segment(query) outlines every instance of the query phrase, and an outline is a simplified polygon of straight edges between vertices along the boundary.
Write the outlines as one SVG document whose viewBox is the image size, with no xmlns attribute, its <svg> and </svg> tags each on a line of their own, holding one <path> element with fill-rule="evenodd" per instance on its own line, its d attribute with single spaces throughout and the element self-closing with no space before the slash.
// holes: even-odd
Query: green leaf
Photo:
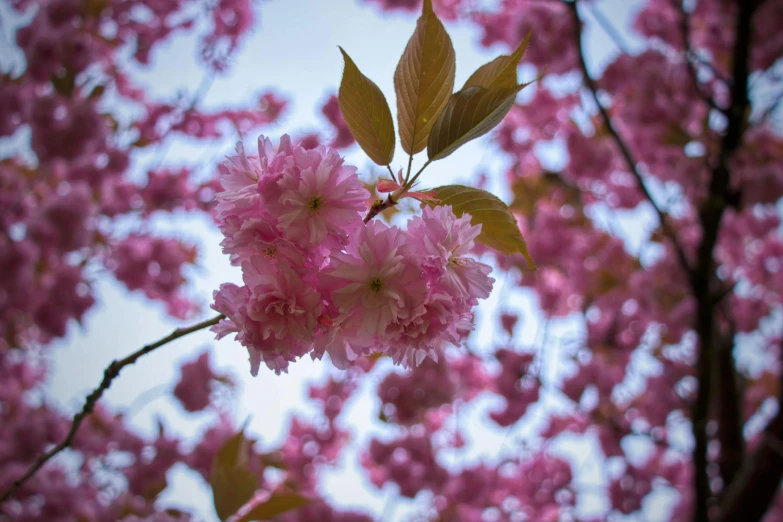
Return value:
<svg viewBox="0 0 783 522">
<path fill-rule="evenodd" d="M 259 487 L 258 477 L 248 468 L 248 440 L 244 437 L 244 433 L 240 432 L 229 440 L 223 446 L 216 454 L 213 460 L 210 478 L 216 512 L 221 520 L 225 520 L 234 514 L 245 504 L 250 500 Z"/>
<path fill-rule="evenodd" d="M 472 86 L 457 92 L 451 96 L 448 103 L 437 119 L 430 132 L 428 144 L 428 156 L 430 161 L 438 160 L 448 156 L 464 144 L 487 133 L 500 123 L 513 105 L 518 92 L 528 84 L 518 86 L 508 87 L 493 87 L 488 89 L 480 86 Z"/>
<path fill-rule="evenodd" d="M 311 500 L 296 494 L 273 494 L 268 500 L 258 505 L 250 512 L 243 517 L 239 518 L 237 522 L 247 522 L 257 520 L 268 520 L 276 516 L 309 504 Z"/>
<path fill-rule="evenodd" d="M 384 95 L 375 83 L 361 73 L 356 65 L 344 50 L 340 47 L 345 63 L 343 75 L 338 93 L 338 102 L 345 121 L 350 131 L 356 140 L 372 161 L 382 166 L 390 164 L 393 157 L 395 142 L 394 128 L 390 110 Z"/>
<path fill-rule="evenodd" d="M 405 49 L 395 71 L 394 82 L 398 108 L 398 124 L 402 148 L 409 154 L 417 153 L 426 148 L 429 132 L 437 117 L 446 105 L 453 90 L 456 67 L 455 54 L 451 40 L 443 25 L 432 9 L 431 0 L 425 0 L 422 14 L 418 20 L 416 28 Z"/>
<path fill-rule="evenodd" d="M 455 215 L 461 217 L 465 212 L 471 216 L 471 225 L 482 224 L 482 230 L 476 240 L 504 254 L 522 253 L 531 269 L 535 270 L 535 265 L 527 249 L 526 243 L 520 231 L 515 217 L 507 205 L 498 198 L 490 193 L 480 189 L 459 185 L 450 185 L 431 189 L 436 193 L 437 203 L 427 202 L 430 206 L 441 206 L 450 205 Z"/>
<path fill-rule="evenodd" d="M 463 89 L 474 86 L 478 86 L 486 88 L 499 87 L 513 87 L 517 85 L 517 67 L 525 52 L 532 34 L 532 29 L 517 48 L 511 55 L 501 55 L 490 62 L 479 67 L 468 79 L 465 83 Z"/>
</svg>

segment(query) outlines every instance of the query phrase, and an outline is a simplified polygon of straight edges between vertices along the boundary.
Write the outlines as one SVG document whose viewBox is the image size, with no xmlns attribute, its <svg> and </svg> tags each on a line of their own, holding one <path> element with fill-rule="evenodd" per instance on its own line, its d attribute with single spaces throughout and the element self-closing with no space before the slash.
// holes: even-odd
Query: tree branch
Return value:
<svg viewBox="0 0 783 522">
<path fill-rule="evenodd" d="M 577 0 L 564 3 L 572 10 L 575 24 L 574 37 L 577 47 L 580 64 L 585 84 L 591 93 L 605 126 L 614 140 L 629 169 L 646 199 L 652 206 L 657 216 L 663 230 L 672 243 L 683 269 L 690 278 L 691 272 L 690 266 L 684 251 L 677 238 L 675 231 L 670 226 L 666 215 L 656 203 L 648 189 L 633 157 L 628 147 L 613 124 L 610 115 L 600 101 L 596 84 L 590 75 L 586 64 L 582 41 L 582 25 L 577 6 Z"/>
<path fill-rule="evenodd" d="M 717 396 L 718 438 L 720 445 L 719 467 L 724 486 L 724 490 L 734 479 L 744 458 L 745 442 L 743 433 L 742 396 L 733 351 L 736 329 L 727 311 L 722 307 L 725 316 L 729 324 L 729 331 L 716 340 L 717 366 L 715 391 Z M 722 335 L 719 330 L 717 334 Z"/>
<path fill-rule="evenodd" d="M 386 200 L 376 200 L 373 204 L 369 210 L 367 214 L 363 219 L 364 223 L 367 223 L 377 215 L 387 209 L 395 205 L 398 202 L 393 199 L 392 194 L 389 194 Z"/>
<path fill-rule="evenodd" d="M 103 394 L 111 385 L 113 380 L 117 378 L 124 367 L 135 363 L 138 359 L 164 345 L 187 335 L 214 325 L 226 317 L 221 314 L 217 316 L 188 327 L 175 329 L 172 333 L 156 342 L 145 346 L 133 353 L 118 361 L 114 360 L 104 371 L 103 378 L 99 386 L 88 395 L 81 410 L 73 416 L 71 426 L 65 438 L 51 449 L 38 457 L 23 475 L 14 481 L 10 487 L 0 495 L 0 503 L 5 502 L 25 483 L 31 478 L 53 457 L 71 445 L 83 420 L 92 412 L 96 404 Z"/>
<path fill-rule="evenodd" d="M 749 106 L 748 91 L 749 55 L 752 15 L 757 4 L 755 0 L 737 0 L 738 10 L 733 54 L 731 104 L 727 112 L 728 124 L 719 149 L 716 163 L 712 171 L 708 195 L 698 211 L 702 228 L 702 239 L 697 252 L 697 260 L 693 275 L 694 295 L 697 301 L 696 331 L 699 341 L 699 352 L 696 369 L 698 389 L 692 412 L 692 426 L 695 443 L 693 453 L 695 502 L 695 522 L 708 522 L 711 494 L 707 469 L 707 454 L 708 438 L 706 428 L 710 405 L 713 350 L 716 344 L 714 327 L 716 296 L 712 287 L 715 277 L 714 248 L 717 242 L 720 225 L 730 194 L 729 160 L 741 143 L 745 125 L 745 115 Z M 742 520 L 750 520 L 743 511 Z"/>
<path fill-rule="evenodd" d="M 716 522 L 732 522 L 739 520 L 750 522 L 761 521 L 780 489 L 780 484 L 783 477 L 783 385 L 781 385 L 778 397 L 778 412 L 765 430 L 757 449 L 740 469 L 736 477 L 728 487 L 724 494 Z M 781 378 L 783 376 L 783 336 L 781 336 L 780 355 Z"/>
</svg>

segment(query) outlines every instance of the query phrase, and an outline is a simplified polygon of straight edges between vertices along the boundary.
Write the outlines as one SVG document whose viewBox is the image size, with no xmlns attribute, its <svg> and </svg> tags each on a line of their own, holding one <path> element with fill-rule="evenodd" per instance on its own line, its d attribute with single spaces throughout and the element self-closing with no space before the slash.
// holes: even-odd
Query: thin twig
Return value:
<svg viewBox="0 0 783 522">
<path fill-rule="evenodd" d="M 597 86 L 589 73 L 586 62 L 582 42 L 582 28 L 576 0 L 564 3 L 572 9 L 575 25 L 574 36 L 578 51 L 578 55 L 585 84 L 591 93 L 605 126 L 613 138 L 634 178 L 643 194 L 655 211 L 664 233 L 668 236 L 672 243 L 683 268 L 690 277 L 691 273 L 690 265 L 683 249 L 678 240 L 675 232 L 670 226 L 666 215 L 657 204 L 648 189 L 633 157 L 628 147 L 613 124 L 610 115 L 600 101 Z"/>
<path fill-rule="evenodd" d="M 630 48 L 625 40 L 618 30 L 614 26 L 603 14 L 595 4 L 590 4 L 590 12 L 601 27 L 614 42 L 623 54 L 630 55 Z"/>
<path fill-rule="evenodd" d="M 364 218 L 364 223 L 367 223 L 377 215 L 387 209 L 397 204 L 399 200 L 394 197 L 396 193 L 400 198 L 406 192 L 412 188 L 419 176 L 432 161 L 428 160 L 409 182 L 407 176 L 401 191 L 398 191 L 392 194 L 389 194 L 386 200 L 376 200 L 373 204 Z M 410 173 L 410 168 L 408 173 Z"/>
<path fill-rule="evenodd" d="M 704 58 L 694 51 L 690 49 L 690 57 L 696 61 L 709 70 L 712 75 L 718 80 L 730 87 L 732 83 L 732 81 L 715 68 L 714 64 L 713 64 L 708 60 Z"/>
<path fill-rule="evenodd" d="M 687 69 L 695 88 L 702 99 L 706 103 L 712 108 L 721 112 L 726 112 L 723 108 L 719 107 L 711 95 L 705 91 L 698 78 L 698 73 L 692 60 L 691 55 L 696 56 L 696 53 L 692 50 L 690 42 L 690 15 L 686 10 L 681 0 L 672 0 L 675 4 L 679 4 L 679 8 L 681 16 L 681 25 L 680 25 L 683 41 L 683 45 L 685 52 L 685 60 Z"/>
<path fill-rule="evenodd" d="M 389 194 L 386 200 L 376 200 L 373 204 L 369 210 L 367 214 L 363 219 L 364 223 L 367 223 L 377 215 L 387 209 L 397 204 L 397 201 L 393 198 L 392 194 Z"/>
<path fill-rule="evenodd" d="M 221 313 L 220 315 L 185 328 L 177 328 L 172 333 L 156 342 L 145 346 L 133 353 L 118 361 L 114 359 L 104 371 L 103 378 L 99 386 L 88 395 L 81 410 L 73 416 L 71 426 L 65 438 L 47 452 L 39 456 L 23 475 L 14 481 L 10 487 L 0 496 L 0 503 L 5 502 L 26 482 L 32 477 L 53 457 L 71 445 L 83 420 L 92 412 L 97 402 L 118 376 L 123 368 L 134 363 L 143 356 L 168 343 L 192 333 L 214 325 L 226 317 Z"/>
<path fill-rule="evenodd" d="M 197 107 L 202 100 L 209 92 L 215 80 L 215 74 L 212 70 L 210 73 L 205 73 L 198 87 L 194 93 L 189 104 L 183 110 L 180 117 L 180 122 L 186 118 L 197 109 Z M 173 131 L 176 124 L 172 122 L 158 140 L 164 147 L 159 151 L 159 155 L 155 162 L 155 168 L 148 168 L 147 171 L 154 171 L 160 169 L 168 152 L 171 142 L 166 140 Z M 238 127 L 236 132 L 240 133 Z"/>
</svg>

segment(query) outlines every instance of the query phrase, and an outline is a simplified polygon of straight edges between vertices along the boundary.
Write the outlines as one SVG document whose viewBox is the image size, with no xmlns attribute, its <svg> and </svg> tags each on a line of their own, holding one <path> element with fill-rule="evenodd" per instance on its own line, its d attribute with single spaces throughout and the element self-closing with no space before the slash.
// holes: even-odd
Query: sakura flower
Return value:
<svg viewBox="0 0 783 522">
<path fill-rule="evenodd" d="M 333 253 L 329 267 L 324 278 L 327 292 L 331 294 L 338 315 L 334 322 L 354 347 L 381 348 L 388 339 L 387 329 L 410 317 L 413 310 L 424 301 L 426 287 L 426 281 L 409 250 L 405 246 L 408 238 L 404 232 L 396 227 L 389 227 L 379 222 L 370 222 L 353 236 L 345 251 Z"/>
<path fill-rule="evenodd" d="M 243 265 L 244 279 L 254 298 L 247 305 L 248 317 L 263 325 L 264 339 L 273 336 L 279 340 L 287 335 L 303 341 L 310 339 L 322 309 L 321 298 L 310 283 L 303 280 L 291 267 L 283 266 L 276 275 L 263 270 L 259 257 L 255 257 Z"/>
<path fill-rule="evenodd" d="M 243 188 L 257 183 L 260 176 L 260 170 L 256 167 L 251 166 L 251 159 L 257 159 L 252 157 L 248 158 L 244 149 L 243 143 L 239 142 L 236 146 L 236 156 L 228 157 L 225 162 L 218 166 L 221 184 L 225 190 L 230 191 L 239 190 Z"/>
<path fill-rule="evenodd" d="M 255 256 L 261 257 L 269 264 L 270 268 L 285 264 L 294 264 L 298 266 L 306 263 L 305 252 L 283 237 L 277 228 L 268 217 L 256 217 L 243 219 L 238 216 L 230 216 L 224 220 L 224 229 L 230 229 L 232 233 L 226 236 L 222 242 L 223 252 L 230 255 L 232 265 L 241 265 L 242 261 Z"/>
<path fill-rule="evenodd" d="M 343 166 L 343 160 L 336 151 L 321 146 L 309 151 L 298 149 L 295 154 L 296 167 L 286 172 L 277 184 L 282 192 L 278 205 L 274 205 L 274 209 L 279 211 L 279 223 L 286 236 L 295 242 L 306 245 L 320 245 L 328 235 L 343 243 L 348 234 L 361 224 L 361 212 L 365 210 L 365 203 L 368 197 L 368 192 L 356 175 L 356 167 Z"/>
<path fill-rule="evenodd" d="M 433 208 L 426 207 L 421 217 L 412 218 L 408 229 L 413 241 L 423 258 L 422 263 L 426 271 L 432 276 L 440 278 L 438 283 L 448 294 L 475 304 L 478 298 L 489 297 L 494 279 L 487 276 L 491 271 L 491 267 L 475 260 L 468 255 L 473 247 L 475 238 L 481 233 L 481 225 L 471 225 L 469 214 L 457 219 L 450 206 L 440 206 Z"/>
<path fill-rule="evenodd" d="M 310 345 L 323 307 L 321 298 L 311 281 L 305 281 L 290 266 L 282 266 L 278 272 L 265 271 L 262 259 L 257 256 L 242 265 L 246 286 L 241 287 L 231 284 L 223 284 L 215 294 L 214 309 L 226 315 L 227 319 L 220 322 L 213 329 L 219 338 L 235 332 L 239 341 L 248 348 L 251 364 L 251 373 L 256 376 L 261 360 L 277 372 L 285 371 L 288 362 L 306 353 Z"/>
<path fill-rule="evenodd" d="M 216 219 L 218 226 L 227 238 L 231 238 L 246 219 L 263 218 L 276 225 L 276 220 L 269 212 L 268 201 L 280 199 L 280 191 L 276 189 L 276 184 L 286 169 L 291 167 L 294 161 L 292 155 L 293 148 L 289 137 L 285 134 L 280 140 L 280 145 L 276 149 L 268 138 L 260 136 L 258 142 L 258 156 L 247 156 L 241 142 L 237 144 L 237 155 L 229 157 L 219 166 L 220 182 L 224 190 L 217 194 Z"/>
<path fill-rule="evenodd" d="M 436 348 L 441 341 L 447 341 L 459 347 L 464 332 L 457 327 L 464 321 L 464 312 L 456 305 L 455 300 L 444 292 L 431 289 L 427 294 L 423 303 L 413 309 L 407 318 L 398 324 L 390 347 L 389 354 L 395 363 L 408 367 L 421 364 L 425 357 L 429 356 L 434 360 L 438 359 Z"/>
</svg>

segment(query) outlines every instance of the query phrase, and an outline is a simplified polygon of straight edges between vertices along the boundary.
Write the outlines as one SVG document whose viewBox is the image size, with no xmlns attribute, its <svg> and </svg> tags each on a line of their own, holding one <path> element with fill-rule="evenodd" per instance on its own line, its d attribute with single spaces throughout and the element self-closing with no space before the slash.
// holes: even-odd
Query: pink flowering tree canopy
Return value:
<svg viewBox="0 0 783 522">
<path fill-rule="evenodd" d="M 227 73 L 259 13 L 250 1 L 15 0 L 2 9 L 12 17 L 14 50 L 23 63 L 0 74 L 0 483 L 0 518 L 17 521 L 192 521 L 364 522 L 394 519 L 467 522 L 536 520 L 776 521 L 783 518 L 783 225 L 783 139 L 782 134 L 783 0 L 638 0 L 628 28 L 617 29 L 602 0 L 364 0 L 364 10 L 418 15 L 394 71 L 389 70 L 394 98 L 361 71 L 372 65 L 350 45 L 341 46 L 342 80 L 319 101 L 327 129 L 274 129 L 290 103 L 270 88 L 256 91 L 252 107 L 206 108 L 202 102 L 215 78 Z M 126 409 L 109 407 L 105 395 L 130 366 L 199 331 L 211 331 L 220 349 L 246 353 L 254 382 L 282 383 L 310 363 L 324 374 L 306 387 L 307 409 L 293 411 L 278 440 L 266 440 L 237 416 L 237 370 L 218 365 L 213 347 L 192 346 L 163 394 L 195 431 L 160 415 L 152 432 L 139 430 L 131 417 L 149 399 L 144 392 Z M 52 355 L 101 302 L 100 284 L 107 279 L 154 304 L 180 326 L 170 334 L 111 361 L 82 403 L 70 412 L 48 392 Z M 133 76 L 180 36 L 196 43 L 204 80 L 189 95 L 166 98 Z M 204 247 L 158 225 L 181 222 L 182 216 L 200 216 L 219 232 L 220 249 L 237 278 L 200 297 L 194 283 Z M 505 52 L 458 79 L 455 45 L 444 23 L 470 27 L 484 48 L 501 47 Z M 452 184 L 434 171 L 481 141 L 494 159 L 473 183 Z M 342 491 L 330 477 L 346 465 L 361 477 L 362 493 L 390 499 L 382 509 L 336 499 Z M 182 472 L 212 494 L 208 510 L 169 502 Z M 166 160 L 166 150 L 180 143 L 221 151 L 238 137 L 234 151 L 216 166 L 202 159 Z M 614 50 L 597 65 L 586 47 L 597 33 L 609 38 Z M 374 167 L 351 166 L 343 155 L 360 150 Z"/>
</svg>

